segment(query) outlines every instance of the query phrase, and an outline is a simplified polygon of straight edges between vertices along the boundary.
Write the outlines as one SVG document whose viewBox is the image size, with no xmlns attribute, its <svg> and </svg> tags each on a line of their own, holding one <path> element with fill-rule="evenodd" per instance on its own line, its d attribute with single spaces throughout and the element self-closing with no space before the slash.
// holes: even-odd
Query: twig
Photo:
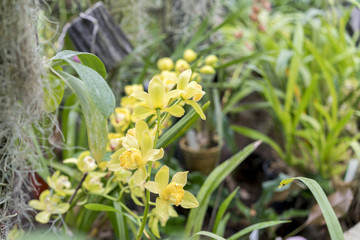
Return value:
<svg viewBox="0 0 360 240">
<path fill-rule="evenodd" d="M 82 177 L 76 189 L 75 190 L 75 191 L 72 195 L 68 201 L 68 202 L 70 205 L 73 200 L 78 191 L 82 185 L 82 183 L 83 183 L 85 179 L 88 174 L 86 171 Z"/>
</svg>

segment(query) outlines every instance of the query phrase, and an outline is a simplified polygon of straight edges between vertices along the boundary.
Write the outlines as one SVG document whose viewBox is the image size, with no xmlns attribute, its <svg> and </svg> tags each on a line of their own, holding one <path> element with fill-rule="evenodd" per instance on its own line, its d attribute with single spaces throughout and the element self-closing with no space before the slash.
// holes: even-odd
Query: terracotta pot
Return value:
<svg viewBox="0 0 360 240">
<path fill-rule="evenodd" d="M 215 167 L 216 162 L 219 156 L 220 148 L 219 146 L 212 147 L 208 149 L 205 149 L 195 150 L 189 147 L 187 144 L 186 138 L 182 138 L 179 142 L 180 147 L 183 153 L 188 169 L 192 171 L 199 171 L 207 175 L 212 171 Z"/>
</svg>

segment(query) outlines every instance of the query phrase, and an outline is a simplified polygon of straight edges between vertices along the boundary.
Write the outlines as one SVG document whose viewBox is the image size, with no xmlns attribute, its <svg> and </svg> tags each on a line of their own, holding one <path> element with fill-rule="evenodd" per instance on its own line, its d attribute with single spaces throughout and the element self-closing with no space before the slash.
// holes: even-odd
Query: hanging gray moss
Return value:
<svg viewBox="0 0 360 240">
<path fill-rule="evenodd" d="M 38 51 L 38 47 L 36 31 L 36 24 L 37 2 L 34 0 L 1 0 L 0 3 L 0 239 L 4 239 L 9 231 L 15 224 L 20 227 L 27 223 L 31 222 L 29 214 L 30 208 L 26 205 L 30 199 L 29 193 L 31 185 L 29 180 L 29 176 L 38 159 L 33 142 L 29 134 L 32 125 L 37 123 L 41 115 L 42 91 L 41 70 L 42 72 L 41 57 Z"/>
</svg>

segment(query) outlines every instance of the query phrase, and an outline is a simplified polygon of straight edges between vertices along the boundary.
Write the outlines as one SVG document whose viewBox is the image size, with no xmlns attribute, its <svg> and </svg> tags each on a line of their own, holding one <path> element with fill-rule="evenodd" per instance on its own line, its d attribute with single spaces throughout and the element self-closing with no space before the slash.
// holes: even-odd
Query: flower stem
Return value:
<svg viewBox="0 0 360 240">
<path fill-rule="evenodd" d="M 136 240 L 140 240 L 144 231 L 145 226 L 147 221 L 147 218 L 150 206 L 150 191 L 146 190 L 146 199 L 144 212 L 142 221 L 138 233 Z M 155 148 L 159 136 L 161 123 L 161 118 L 160 109 L 157 109 L 157 128 L 155 136 L 153 148 Z M 148 174 L 147 181 L 151 180 L 150 179 L 152 168 L 152 164 L 151 160 L 148 164 Z"/>
</svg>

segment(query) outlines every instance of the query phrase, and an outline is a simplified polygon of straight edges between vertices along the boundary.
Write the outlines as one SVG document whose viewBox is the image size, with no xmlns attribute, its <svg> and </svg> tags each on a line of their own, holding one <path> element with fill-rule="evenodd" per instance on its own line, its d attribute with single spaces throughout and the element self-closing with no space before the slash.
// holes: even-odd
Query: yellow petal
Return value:
<svg viewBox="0 0 360 240">
<path fill-rule="evenodd" d="M 161 190 L 162 190 L 168 185 L 169 179 L 169 169 L 168 167 L 164 165 L 164 166 L 160 168 L 160 170 L 156 173 L 155 178 L 155 182 L 157 182 L 158 183 Z"/>
<path fill-rule="evenodd" d="M 40 200 L 31 200 L 28 204 L 29 206 L 37 210 L 43 210 L 45 206 L 44 207 L 44 203 L 39 201 Z"/>
<path fill-rule="evenodd" d="M 125 151 L 126 150 L 125 148 L 121 148 L 109 157 L 111 158 L 107 165 L 108 169 L 111 171 L 119 171 L 123 168 L 120 165 L 120 155 L 122 155 Z"/>
<path fill-rule="evenodd" d="M 165 225 L 167 221 L 169 218 L 169 203 L 165 200 L 162 199 L 158 197 L 156 200 L 156 210 L 159 217 L 162 225 Z"/>
<path fill-rule="evenodd" d="M 190 100 L 185 100 L 185 103 L 191 105 L 198 114 L 200 115 L 201 119 L 206 120 L 206 117 L 203 111 L 199 105 L 199 104 L 194 101 Z"/>
<path fill-rule="evenodd" d="M 148 131 L 149 129 L 149 128 L 145 121 L 141 120 L 139 121 L 137 121 L 135 125 L 136 133 L 136 137 L 139 144 L 142 142 L 142 138 L 143 134 L 144 131 Z"/>
<path fill-rule="evenodd" d="M 158 238 L 160 239 L 161 237 L 159 233 L 158 222 L 159 221 L 157 217 L 151 217 L 149 220 L 149 224 L 148 224 L 150 228 L 152 233 Z"/>
<path fill-rule="evenodd" d="M 150 136 L 150 132 L 147 130 L 142 132 L 143 136 L 142 135 L 141 150 L 142 156 L 144 156 L 146 160 L 144 161 L 147 161 L 148 155 L 150 153 L 154 146 L 153 147 L 154 143 L 152 137 Z"/>
<path fill-rule="evenodd" d="M 187 85 L 188 85 L 189 81 L 191 77 L 192 72 L 191 69 L 190 69 L 183 71 L 179 76 L 179 81 L 177 87 L 178 90 L 185 90 Z"/>
<path fill-rule="evenodd" d="M 143 165 L 142 167 L 138 168 L 135 172 L 133 176 L 134 181 L 135 185 L 140 186 L 142 186 L 145 181 L 147 177 L 147 174 L 146 169 Z"/>
<path fill-rule="evenodd" d="M 68 203 L 61 203 L 60 205 L 59 203 L 54 211 L 54 213 L 63 214 L 69 210 L 70 206 L 70 204 Z"/>
<path fill-rule="evenodd" d="M 40 223 L 44 224 L 48 223 L 50 219 L 50 215 L 52 215 L 48 212 L 43 211 L 39 213 L 35 216 L 36 221 L 38 221 Z"/>
<path fill-rule="evenodd" d="M 168 105 L 169 101 L 173 98 L 178 98 L 180 96 L 181 92 L 182 91 L 177 90 L 173 90 L 168 92 L 165 94 L 165 99 L 164 101 L 166 106 Z"/>
<path fill-rule="evenodd" d="M 146 183 L 145 182 L 144 187 L 151 192 L 156 194 L 160 194 L 161 190 L 161 189 L 158 183 L 153 181 L 150 181 Z"/>
<path fill-rule="evenodd" d="M 185 186 L 187 182 L 187 177 L 188 171 L 184 171 L 186 172 L 177 172 L 173 177 L 171 182 L 174 182 L 183 186 Z"/>
<path fill-rule="evenodd" d="M 156 111 L 153 109 L 146 106 L 139 105 L 134 108 L 133 116 L 137 119 L 144 119 L 151 115 L 156 114 Z"/>
<path fill-rule="evenodd" d="M 122 145 L 127 149 L 130 148 L 134 148 L 139 149 L 139 143 L 137 139 L 136 137 L 135 139 L 135 137 L 131 135 L 126 135 L 128 136 L 124 137 Z"/>
<path fill-rule="evenodd" d="M 162 81 L 158 78 L 154 78 L 150 81 L 149 86 L 149 93 L 152 107 L 151 105 L 151 107 L 155 109 L 160 108 L 160 109 L 164 108 L 165 89 L 165 87 Z"/>
<path fill-rule="evenodd" d="M 177 105 L 174 105 L 170 107 L 165 109 L 165 111 L 169 112 L 169 114 L 176 117 L 180 117 L 184 115 L 185 111 L 184 110 L 181 106 Z"/>
<path fill-rule="evenodd" d="M 62 162 L 65 163 L 72 163 L 77 164 L 78 160 L 77 158 L 70 158 L 66 159 Z"/>
<path fill-rule="evenodd" d="M 40 195 L 39 200 L 40 202 L 44 202 L 45 198 L 50 194 L 50 192 L 47 188 L 47 190 L 44 190 Z"/>
<path fill-rule="evenodd" d="M 195 208 L 199 206 L 199 204 L 195 196 L 191 193 L 187 191 L 185 191 L 184 196 L 181 203 L 179 204 L 184 208 Z"/>
<path fill-rule="evenodd" d="M 144 101 L 145 101 L 147 105 L 148 105 L 152 104 L 150 102 L 150 98 L 149 94 L 143 91 L 136 91 L 132 93 L 131 96 L 132 97 L 134 97 L 139 100 Z"/>
<path fill-rule="evenodd" d="M 147 154 L 145 158 L 146 158 L 146 161 L 155 161 L 160 159 L 163 158 L 164 154 L 164 150 L 162 148 L 160 149 L 153 149 L 147 152 Z"/>
</svg>

